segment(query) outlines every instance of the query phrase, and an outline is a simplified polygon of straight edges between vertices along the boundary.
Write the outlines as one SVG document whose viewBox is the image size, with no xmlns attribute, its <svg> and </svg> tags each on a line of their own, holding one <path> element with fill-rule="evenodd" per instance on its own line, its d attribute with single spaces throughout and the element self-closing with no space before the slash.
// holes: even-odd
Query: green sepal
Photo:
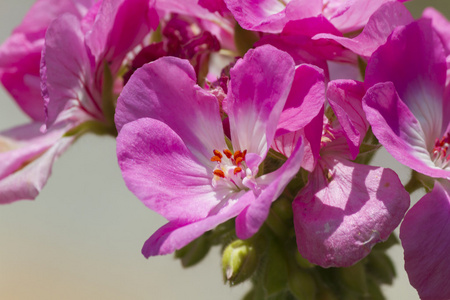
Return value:
<svg viewBox="0 0 450 300">
<path fill-rule="evenodd" d="M 310 269 L 315 267 L 317 265 L 315 265 L 310 262 L 299 253 L 298 250 L 295 253 L 295 260 L 298 266 L 304 269 Z"/>
<path fill-rule="evenodd" d="M 297 300 L 315 300 L 316 298 L 317 290 L 316 283 L 312 274 L 307 271 L 305 271 L 298 269 L 291 270 L 289 274 L 288 285 L 291 292 Z"/>
<path fill-rule="evenodd" d="M 68 131 L 64 134 L 64 137 L 80 136 L 81 135 L 89 132 L 92 133 L 99 135 L 114 135 L 115 131 L 115 128 L 112 128 L 104 123 L 96 120 L 91 120 L 84 122 Z"/>
<path fill-rule="evenodd" d="M 284 252 L 282 246 L 277 240 L 273 240 L 270 244 L 269 249 L 267 253 L 268 257 L 264 277 L 264 287 L 266 291 L 268 296 L 274 295 L 282 291 L 287 287 L 288 275 L 288 270 L 285 250 Z"/>
<path fill-rule="evenodd" d="M 392 233 L 388 238 L 386 241 L 378 243 L 373 247 L 373 250 L 384 251 L 390 248 L 395 245 L 397 245 L 399 244 L 399 240 L 398 239 L 394 233 Z"/>
<path fill-rule="evenodd" d="M 201 261 L 205 258 L 209 251 L 211 246 L 209 240 L 207 236 L 209 234 L 204 234 L 187 245 L 179 250 L 175 251 L 175 258 L 181 259 L 182 267 L 187 268 L 195 265 Z"/>
<path fill-rule="evenodd" d="M 102 96 L 102 110 L 107 124 L 115 128 L 114 121 L 115 108 L 115 104 L 116 100 L 113 91 L 114 79 L 108 64 L 104 61 L 103 68 L 103 73 Z"/>
<path fill-rule="evenodd" d="M 394 265 L 390 258 L 383 252 L 379 251 L 373 251 L 368 257 L 368 262 L 366 267 L 369 274 L 373 276 L 377 280 L 382 283 L 391 285 L 396 275 L 396 273 Z"/>
<path fill-rule="evenodd" d="M 338 277 L 340 281 L 344 286 L 352 291 L 356 292 L 363 295 L 367 294 L 367 288 L 366 275 L 364 265 L 361 261 L 350 267 L 344 268 L 337 268 L 338 273 Z"/>
<path fill-rule="evenodd" d="M 240 25 L 236 22 L 234 33 L 234 39 L 237 50 L 240 56 L 244 56 L 244 55 L 249 49 L 253 48 L 253 46 L 259 39 L 258 35 L 255 32 L 243 29 Z"/>
</svg>

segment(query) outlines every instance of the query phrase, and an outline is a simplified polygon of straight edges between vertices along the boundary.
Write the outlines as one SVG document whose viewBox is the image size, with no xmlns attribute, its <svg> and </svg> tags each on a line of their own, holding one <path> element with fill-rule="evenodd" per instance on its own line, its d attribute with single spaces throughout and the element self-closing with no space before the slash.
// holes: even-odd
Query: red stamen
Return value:
<svg viewBox="0 0 450 300">
<path fill-rule="evenodd" d="M 242 156 L 240 156 L 235 159 L 236 165 L 239 165 L 243 160 Z"/>
<path fill-rule="evenodd" d="M 234 169 L 234 175 L 235 175 L 243 170 L 239 167 L 238 167 Z"/>
<path fill-rule="evenodd" d="M 225 174 L 224 173 L 222 170 L 217 169 L 213 171 L 213 174 L 219 177 L 224 178 L 225 178 Z"/>
<path fill-rule="evenodd" d="M 237 150 L 234 154 L 234 159 L 236 162 L 236 159 L 242 155 L 241 151 L 239 150 Z"/>
<path fill-rule="evenodd" d="M 218 156 L 213 156 L 211 159 L 211 161 L 215 161 L 220 163 L 221 162 L 221 158 Z"/>
<path fill-rule="evenodd" d="M 223 152 L 227 157 L 228 158 L 230 159 L 232 156 L 232 152 L 230 150 L 226 149 L 224 150 L 223 151 Z"/>
<path fill-rule="evenodd" d="M 220 151 L 219 151 L 215 149 L 214 148 L 213 152 L 215 155 L 216 156 L 220 158 L 222 158 L 223 157 Z"/>
</svg>

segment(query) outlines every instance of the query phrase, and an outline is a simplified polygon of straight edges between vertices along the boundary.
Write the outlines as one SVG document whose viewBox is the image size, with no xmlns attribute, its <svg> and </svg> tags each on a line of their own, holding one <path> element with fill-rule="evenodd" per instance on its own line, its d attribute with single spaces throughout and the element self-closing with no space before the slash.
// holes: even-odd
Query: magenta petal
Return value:
<svg viewBox="0 0 450 300">
<path fill-rule="evenodd" d="M 153 7 L 155 1 L 143 0 L 126 1 L 122 0 L 104 0 L 101 5 L 91 31 L 86 34 L 86 43 L 96 59 L 97 64 L 101 67 L 102 60 L 111 63 L 110 67 L 114 75 L 118 71 L 126 55 L 135 47 L 141 43 L 145 36 L 149 33 L 151 28 L 158 24 L 158 17 Z"/>
<path fill-rule="evenodd" d="M 213 155 L 213 150 L 217 149 L 221 151 L 226 148 L 222 124 L 220 117 L 218 101 L 213 95 L 199 87 L 196 83 L 195 73 L 188 61 L 173 57 L 164 57 L 142 67 L 134 73 L 123 90 L 118 100 L 115 117 L 116 126 L 119 132 L 124 124 L 142 118 L 151 118 L 159 120 L 165 123 L 180 136 L 195 156 L 207 165 Z"/>
<path fill-rule="evenodd" d="M 433 190 L 427 194 L 415 205 L 408 211 L 402 224 L 400 230 L 400 237 L 404 250 L 405 264 L 405 268 L 408 274 L 411 285 L 417 289 L 421 299 L 425 300 L 450 299 L 450 257 L 449 253 L 450 245 L 450 186 L 449 182 L 440 183 L 436 180 Z"/>
<path fill-rule="evenodd" d="M 255 153 L 263 157 L 272 143 L 279 118 L 289 93 L 294 76 L 294 62 L 288 54 L 269 45 L 265 45 L 248 51 L 243 59 L 239 60 L 231 70 L 231 78 L 228 91 L 228 111 L 231 129 L 231 139 L 235 148 L 243 151 L 247 149 L 249 153 Z"/>
<path fill-rule="evenodd" d="M 356 164 L 345 160 L 340 161 L 330 161 L 324 170 L 319 166 L 310 177 L 310 183 L 302 190 L 293 203 L 295 229 L 297 238 L 297 245 L 301 254 L 312 263 L 325 267 L 349 267 L 370 253 L 371 249 L 376 243 L 387 239 L 391 233 L 399 224 L 409 206 L 409 195 L 404 189 L 398 177 L 392 170 L 388 169 Z M 325 171 L 332 177 L 330 183 L 323 175 Z"/>
<path fill-rule="evenodd" d="M 277 0 L 252 0 L 248 1 L 232 0 L 224 0 L 230 10 L 235 18 L 242 27 L 248 30 L 276 33 L 280 33 L 284 26 L 289 20 L 293 20 L 316 16 L 321 13 L 322 7 L 322 1 L 314 0 L 292 0 L 286 5 Z"/>
<path fill-rule="evenodd" d="M 434 144 L 434 139 L 443 135 L 442 128 L 448 124 L 442 124 L 443 106 L 443 98 L 446 75 L 446 64 L 443 47 L 438 37 L 431 26 L 431 20 L 423 19 L 402 27 L 396 28 L 386 43 L 375 51 L 368 63 L 366 71 L 365 84 L 366 89 L 377 83 L 391 81 L 400 97 L 418 120 L 427 138 L 427 146 L 431 148 Z"/>
<path fill-rule="evenodd" d="M 347 139 L 351 154 L 353 159 L 355 159 L 359 152 L 359 148 L 369 127 L 362 105 L 362 99 L 365 93 L 364 84 L 361 82 L 350 80 L 337 80 L 329 83 L 327 91 L 327 98 L 334 111 Z"/>
<path fill-rule="evenodd" d="M 431 19 L 433 28 L 436 30 L 446 51 L 446 55 L 450 54 L 450 22 L 438 11 L 432 7 L 429 7 L 424 10 L 422 17 L 425 18 Z"/>
<path fill-rule="evenodd" d="M 284 189 L 291 180 L 298 172 L 303 161 L 304 149 L 301 137 L 297 142 L 297 143 L 295 148 L 288 160 L 284 163 L 282 167 L 275 171 L 257 178 L 258 187 L 261 187 L 261 194 L 257 196 L 255 200 L 236 218 L 236 235 L 241 239 L 247 239 L 254 235 L 260 228 L 268 216 L 271 204 L 280 196 Z"/>
<path fill-rule="evenodd" d="M 402 4 L 395 2 L 389 2 L 381 6 L 371 17 L 361 33 L 356 38 L 349 38 L 326 33 L 317 34 L 313 39 L 330 39 L 335 41 L 359 55 L 366 57 L 370 57 L 375 50 L 381 45 L 385 43 L 388 37 L 396 27 L 411 23 L 414 19 L 407 9 Z"/>
<path fill-rule="evenodd" d="M 180 223 L 188 223 L 202 219 L 209 215 L 212 209 L 219 205 L 221 201 L 229 197 L 232 191 L 227 190 L 222 193 L 212 189 L 213 169 L 201 164 L 190 152 L 180 137 L 170 128 L 165 124 L 157 120 L 147 118 L 143 118 L 127 124 L 123 127 L 117 139 L 117 156 L 124 180 L 127 186 L 146 206 L 162 215 L 170 221 L 176 221 Z"/>
<path fill-rule="evenodd" d="M 53 22 L 47 31 L 42 61 L 41 72 L 43 94 L 45 102 L 47 115 L 47 126 L 51 126 L 61 112 L 71 106 L 81 106 L 96 119 L 103 119 L 103 114 L 100 107 L 101 103 L 101 97 L 98 92 L 93 86 L 94 78 L 92 78 L 92 62 L 87 52 L 84 41 L 84 37 L 80 27 L 80 21 L 73 15 L 67 14 L 60 17 Z"/>
<path fill-rule="evenodd" d="M 242 211 L 250 202 L 254 201 L 254 194 L 248 191 L 246 194 L 240 195 L 235 195 L 230 203 L 215 214 L 209 216 L 196 222 L 185 224 L 180 224 L 176 222 L 172 222 L 165 225 L 153 234 L 145 243 L 142 250 L 143 255 L 147 258 L 150 256 L 168 254 L 185 246 L 190 242 L 197 238 L 205 232 L 214 228 L 218 225 L 234 217 Z"/>
<path fill-rule="evenodd" d="M 432 139 L 437 138 L 428 136 L 423 131 L 421 125 L 418 120 L 398 96 L 392 83 L 387 83 L 379 83 L 369 89 L 363 99 L 363 107 L 369 122 L 375 135 L 388 152 L 401 163 L 419 172 L 432 177 L 450 178 L 450 172 L 436 166 L 431 159 L 425 138 Z"/>
<path fill-rule="evenodd" d="M 325 101 L 325 92 L 326 88 L 325 83 L 324 71 L 314 66 L 304 64 L 296 67 L 293 83 L 278 123 L 277 134 L 278 135 L 288 132 L 296 131 L 306 126 L 319 112 Z"/>
</svg>

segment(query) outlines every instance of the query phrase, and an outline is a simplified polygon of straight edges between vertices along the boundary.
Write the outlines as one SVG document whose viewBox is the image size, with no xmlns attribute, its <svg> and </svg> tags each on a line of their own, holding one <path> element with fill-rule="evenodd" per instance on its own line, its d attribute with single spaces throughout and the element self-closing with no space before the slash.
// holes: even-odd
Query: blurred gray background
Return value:
<svg viewBox="0 0 450 300">
<path fill-rule="evenodd" d="M 144 242 L 157 228 L 165 223 L 165 219 L 148 209 L 128 191 L 122 180 L 115 156 L 115 142 L 113 138 L 85 135 L 64 153 L 53 168 L 53 174 L 45 188 L 35 201 L 22 201 L 0 207 L 0 299 L 15 300 L 26 300 L 124 299 L 238 299 L 250 288 L 246 284 L 231 288 L 222 283 L 219 249 L 213 249 L 205 260 L 197 266 L 186 270 L 172 256 L 154 257 L 147 260 L 139 253 Z M 14 27 L 20 23 L 25 13 L 34 1 L 29 0 L 13 1 L 0 0 L 0 43 L 6 39 Z M 419 299 L 416 292 L 409 284 L 403 268 L 402 248 L 397 246 L 389 251 L 395 260 L 398 276 L 392 287 L 384 288 L 388 299 L 412 300 Z M 29 121 L 2 88 L 0 94 L 0 131 Z M 416 0 L 406 4 L 418 18 L 425 6 L 434 6 L 450 18 L 450 2 L 442 0 Z M 409 171 L 384 152 L 380 152 L 373 164 L 394 168 L 399 174 L 404 184 L 408 179 Z M 413 195 L 415 202 L 421 196 L 420 192 Z"/>
</svg>

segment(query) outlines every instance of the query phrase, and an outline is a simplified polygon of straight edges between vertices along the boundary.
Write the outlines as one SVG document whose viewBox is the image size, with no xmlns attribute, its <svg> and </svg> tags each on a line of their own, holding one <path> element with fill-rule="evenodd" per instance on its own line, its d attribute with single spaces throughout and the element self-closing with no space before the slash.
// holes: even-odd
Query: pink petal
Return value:
<svg viewBox="0 0 450 300">
<path fill-rule="evenodd" d="M 255 153 L 264 157 L 272 143 L 279 118 L 289 93 L 294 76 L 294 62 L 288 54 L 271 46 L 266 45 L 247 52 L 243 59 L 239 60 L 231 70 L 231 78 L 228 91 L 228 113 L 231 129 L 231 139 L 236 150 L 243 150 L 247 149 L 249 153 Z"/>
<path fill-rule="evenodd" d="M 118 100 L 115 117 L 116 126 L 119 132 L 126 123 L 142 118 L 151 118 L 159 120 L 165 123 L 180 136 L 192 153 L 206 165 L 211 164 L 210 159 L 213 155 L 214 148 L 220 151 L 226 148 L 222 124 L 220 117 L 218 101 L 213 95 L 202 89 L 196 83 L 195 72 L 187 60 L 183 60 L 173 57 L 164 57 L 142 67 L 134 73 L 123 90 Z"/>
<path fill-rule="evenodd" d="M 329 33 L 321 33 L 314 36 L 313 39 L 330 39 L 335 41 L 359 55 L 366 57 L 370 57 L 377 48 L 385 43 L 388 37 L 396 27 L 411 23 L 414 19 L 407 9 L 401 4 L 397 2 L 388 2 L 383 5 L 371 16 L 363 30 L 359 35 L 353 38 L 349 38 L 341 36 L 337 36 Z"/>
<path fill-rule="evenodd" d="M 450 55 L 450 22 L 438 11 L 432 7 L 429 7 L 424 10 L 422 17 L 427 18 L 432 20 L 432 25 L 433 27 L 437 32 L 445 49 L 446 55 Z"/>
<path fill-rule="evenodd" d="M 433 190 L 420 199 L 407 213 L 400 229 L 400 238 L 404 249 L 405 261 L 405 268 L 408 274 L 411 285 L 417 289 L 421 299 L 428 300 L 443 299 L 450 299 L 450 285 L 448 284 L 450 280 L 450 258 L 449 254 L 450 244 L 450 186 L 449 182 L 445 182 L 441 183 L 436 180 Z"/>
<path fill-rule="evenodd" d="M 75 16 L 67 14 L 60 17 L 53 22 L 47 31 L 42 61 L 41 72 L 43 94 L 46 106 L 47 118 L 47 127 L 51 126 L 61 112 L 70 107 L 76 106 L 80 106 L 95 119 L 103 120 L 103 114 L 101 108 L 101 97 L 98 90 L 94 87 L 93 70 L 92 61 L 85 48 L 84 37 L 80 27 L 80 22 Z"/>
<path fill-rule="evenodd" d="M 436 138 L 441 138 L 447 125 L 442 123 L 443 115 L 443 98 L 446 75 L 446 63 L 442 44 L 431 26 L 431 20 L 423 19 L 395 30 L 384 45 L 378 48 L 369 61 L 366 71 L 365 85 L 366 89 L 379 82 L 392 81 L 401 99 L 408 107 L 420 123 L 427 140 L 426 141 L 428 147 L 433 147 Z"/>
<path fill-rule="evenodd" d="M 176 222 L 171 222 L 163 226 L 150 237 L 145 243 L 142 250 L 143 255 L 147 258 L 150 256 L 168 254 L 180 249 L 207 231 L 211 230 L 220 224 L 234 217 L 238 214 L 252 201 L 254 201 L 254 196 L 252 192 L 248 192 L 245 194 L 241 193 L 235 196 L 230 203 L 217 213 L 209 216 L 196 222 L 185 224 L 180 224 Z"/>
<path fill-rule="evenodd" d="M 253 0 L 249 1 L 229 0 L 224 0 L 234 17 L 243 28 L 249 30 L 275 33 L 279 33 L 289 20 L 294 20 L 317 16 L 322 11 L 322 1 L 314 0 L 296 0 L 288 1 L 286 5 L 277 0 Z"/>
<path fill-rule="evenodd" d="M 236 235 L 241 239 L 247 239 L 254 235 L 260 228 L 268 216 L 271 204 L 279 197 L 287 185 L 299 171 L 303 160 L 304 150 L 304 146 L 302 143 L 302 139 L 299 139 L 294 150 L 288 160 L 277 170 L 271 173 L 263 175 L 257 179 L 258 186 L 261 188 L 261 195 L 256 195 L 256 199 L 236 218 Z"/>
<path fill-rule="evenodd" d="M 311 65 L 302 64 L 295 69 L 295 75 L 294 80 L 278 124 L 277 135 L 290 131 L 291 132 L 304 128 L 319 112 L 323 105 L 325 100 L 325 80 L 323 70 Z"/>
<path fill-rule="evenodd" d="M 425 139 L 430 137 L 425 134 L 418 120 L 406 105 L 399 97 L 395 90 L 394 85 L 390 82 L 377 84 L 369 89 L 363 99 L 363 107 L 369 122 L 375 135 L 388 152 L 401 163 L 419 172 L 432 177 L 437 177 L 450 178 L 450 171 L 443 170 L 435 165 L 431 159 L 429 151 Z"/>
<path fill-rule="evenodd" d="M 330 160 L 323 168 L 319 167 L 311 174 L 308 185 L 302 190 L 293 203 L 295 229 L 297 238 L 297 245 L 301 254 L 312 263 L 325 267 L 349 267 L 370 253 L 371 249 L 376 243 L 387 239 L 392 231 L 398 226 L 409 206 L 409 195 L 404 189 L 398 177 L 392 170 L 357 164 L 345 160 L 339 161 Z M 331 177 L 330 183 L 324 176 L 324 171 Z"/>
<path fill-rule="evenodd" d="M 362 82 L 350 80 L 338 80 L 328 83 L 327 98 L 334 111 L 347 139 L 348 144 L 353 159 L 355 159 L 359 152 L 359 148 L 369 127 L 365 114 L 362 107 L 362 99 L 365 93 L 365 90 Z"/>
<path fill-rule="evenodd" d="M 231 191 L 227 190 L 222 193 L 212 188 L 213 168 L 203 165 L 192 155 L 182 139 L 167 125 L 157 120 L 146 118 L 142 118 L 126 124 L 121 130 L 117 139 L 117 154 L 120 168 L 127 187 L 148 207 L 162 215 L 170 221 L 174 221 L 185 224 L 205 218 L 210 214 L 213 209 L 230 196 Z"/>
</svg>

